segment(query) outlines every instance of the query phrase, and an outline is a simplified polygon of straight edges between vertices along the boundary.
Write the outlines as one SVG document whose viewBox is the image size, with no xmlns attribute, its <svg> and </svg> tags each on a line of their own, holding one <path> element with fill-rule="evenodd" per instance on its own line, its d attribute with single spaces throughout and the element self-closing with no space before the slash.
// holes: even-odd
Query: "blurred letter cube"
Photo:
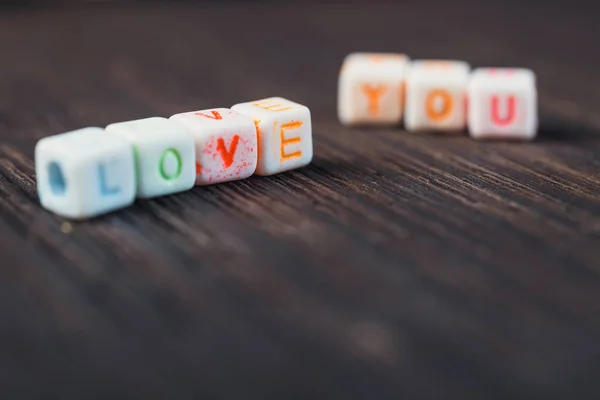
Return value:
<svg viewBox="0 0 600 400">
<path fill-rule="evenodd" d="M 405 128 L 410 131 L 457 131 L 464 130 L 466 126 L 466 89 L 468 81 L 470 68 L 468 64 L 461 61 L 425 60 L 423 61 L 415 61 L 407 78 L 406 87 L 406 105 Z"/>
<path fill-rule="evenodd" d="M 401 122 L 404 104 L 404 82 L 410 63 L 408 58 L 405 54 L 385 53 L 350 53 L 344 60 L 340 72 L 338 82 L 338 117 L 341 123 L 347 125 L 395 125 Z"/>
<path fill-rule="evenodd" d="M 153 117 L 144 119 L 110 124 L 105 131 L 119 135 L 129 141 L 134 147 L 136 159 L 137 187 L 137 197 L 144 198 L 166 195 L 191 189 L 194 185 L 195 179 L 195 154 L 193 138 L 187 128 L 182 124 L 159 117 Z"/>
<path fill-rule="evenodd" d="M 536 79 L 533 71 L 526 69 L 481 68 L 475 70 L 472 75 L 468 86 L 469 106 L 468 118 L 470 135 L 476 139 L 515 139 L 528 140 L 533 139 L 536 135 L 538 125 Z"/>
<path fill-rule="evenodd" d="M 131 144 L 118 135 L 107 132 L 100 128 L 90 127 L 41 139 L 37 144 L 35 150 L 36 177 L 39 197 L 43 207 L 65 217 L 76 219 L 82 219 L 106 213 L 132 204 L 135 198 L 136 181 L 135 177 L 134 152 Z"/>
</svg>

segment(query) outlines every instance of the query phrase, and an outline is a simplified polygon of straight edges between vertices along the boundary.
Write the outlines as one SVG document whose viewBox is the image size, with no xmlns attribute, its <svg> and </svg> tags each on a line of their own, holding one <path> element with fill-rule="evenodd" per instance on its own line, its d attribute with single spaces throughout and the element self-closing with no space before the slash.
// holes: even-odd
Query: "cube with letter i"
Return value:
<svg viewBox="0 0 600 400">
<path fill-rule="evenodd" d="M 538 126 L 536 79 L 532 70 L 521 68 L 510 69 L 504 68 L 479 68 L 473 72 L 468 87 L 469 104 L 468 119 L 470 135 L 475 139 L 505 139 L 528 140 L 535 138 Z"/>
<path fill-rule="evenodd" d="M 254 121 L 258 142 L 258 161 L 256 171 L 257 175 L 267 176 L 302 167 L 312 162 L 313 152 L 311 117 L 310 110 L 305 106 L 280 97 L 273 97 L 234 105 L 232 109 L 249 117 Z"/>
<path fill-rule="evenodd" d="M 132 204 L 135 200 L 136 184 L 133 146 L 120 136 L 96 127 L 91 127 L 43 138 L 37 144 L 35 150 L 35 165 L 38 194 L 43 207 L 57 214 L 68 218 L 77 219 L 91 218 Z"/>
<path fill-rule="evenodd" d="M 349 54 L 344 60 L 340 72 L 338 82 L 338 117 L 341 123 L 347 125 L 395 125 L 401 122 L 404 106 L 404 82 L 409 69 L 410 61 L 406 55 L 397 53 L 366 53 L 359 52 Z"/>
<path fill-rule="evenodd" d="M 253 119 L 236 111 L 225 108 L 216 108 L 182 113 L 171 116 L 170 120 L 175 121 L 187 127 L 192 134 L 196 148 L 196 163 L 195 167 L 196 179 L 196 185 L 206 185 L 238 180 L 246 178 L 252 175 L 256 169 L 258 153 L 257 138 Z"/>
<path fill-rule="evenodd" d="M 466 62 L 447 60 L 420 60 L 413 63 L 406 81 L 406 93 L 405 126 L 408 131 L 460 131 L 466 128 L 466 90 L 469 77 L 470 67 Z"/>
</svg>

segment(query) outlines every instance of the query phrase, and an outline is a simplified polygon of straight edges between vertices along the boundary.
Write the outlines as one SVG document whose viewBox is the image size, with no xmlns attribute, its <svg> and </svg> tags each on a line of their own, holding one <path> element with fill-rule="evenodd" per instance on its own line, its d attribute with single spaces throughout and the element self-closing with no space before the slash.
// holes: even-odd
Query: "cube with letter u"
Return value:
<svg viewBox="0 0 600 400">
<path fill-rule="evenodd" d="M 468 87 L 469 105 L 468 120 L 471 137 L 477 139 L 507 139 L 528 140 L 533 139 L 536 135 L 538 125 L 536 79 L 532 70 L 521 68 L 510 69 L 504 68 L 481 68 L 475 70 L 472 75 Z"/>
</svg>

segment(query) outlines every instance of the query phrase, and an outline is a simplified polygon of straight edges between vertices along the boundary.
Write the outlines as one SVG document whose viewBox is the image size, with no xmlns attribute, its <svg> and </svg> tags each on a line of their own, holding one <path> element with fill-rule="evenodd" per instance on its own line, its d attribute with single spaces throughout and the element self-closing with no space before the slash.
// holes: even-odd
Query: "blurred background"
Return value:
<svg viewBox="0 0 600 400">
<path fill-rule="evenodd" d="M 248 1 L 4 0 L 0 4 L 0 318 L 0 399 L 224 398 L 331 399 L 597 399 L 600 356 L 596 241 L 590 216 L 597 215 L 595 138 L 600 130 L 599 2 L 558 0 Z M 33 148 L 41 137 L 78 128 L 207 108 L 214 108 L 276 95 L 309 105 L 314 123 L 315 163 L 304 172 L 205 189 L 145 202 L 105 219 L 63 228 L 61 220 L 39 210 L 33 177 Z M 537 72 L 541 121 L 561 121 L 541 133 L 553 139 L 522 146 L 477 144 L 467 138 L 434 138 L 382 130 L 375 148 L 367 131 L 342 129 L 336 119 L 337 74 L 344 55 L 354 51 L 403 52 L 414 58 L 447 58 L 467 61 L 473 66 L 517 66 Z M 583 226 L 592 226 L 589 236 L 581 234 Z"/>
<path fill-rule="evenodd" d="M 27 85 L 35 85 L 37 75 L 44 74 L 43 81 L 54 74 L 70 73 L 74 81 L 81 77 L 80 90 L 84 90 L 85 81 L 106 79 L 112 83 L 145 85 L 146 90 L 162 91 L 165 107 L 160 113 L 175 111 L 168 100 L 185 107 L 202 102 L 201 95 L 209 93 L 217 103 L 229 104 L 238 100 L 224 94 L 232 91 L 218 90 L 215 82 L 192 79 L 194 69 L 199 74 L 226 70 L 231 79 L 220 85 L 235 85 L 239 79 L 248 90 L 242 97 L 256 98 L 270 93 L 262 83 L 269 81 L 280 91 L 311 103 L 314 110 L 330 116 L 335 110 L 337 71 L 343 57 L 351 51 L 381 51 L 404 52 L 413 58 L 454 58 L 470 62 L 474 67 L 492 65 L 530 67 L 539 75 L 542 107 L 556 113 L 573 116 L 575 111 L 567 103 L 576 97 L 588 107 L 596 107 L 600 92 L 597 85 L 585 85 L 579 76 L 595 76 L 600 57 L 596 49 L 598 1 L 532 0 L 479 1 L 475 0 L 321 1 L 206 1 L 14 0 L 4 1 L 0 16 L 0 47 L 4 68 L 29 77 Z M 9 82 L 0 82 L 5 91 L 21 92 L 14 78 Z M 252 63 L 252 58 L 262 59 L 272 57 L 269 63 Z M 192 90 L 176 93 L 183 82 Z M 293 51 L 296 46 L 311 50 L 307 52 Z M 91 46 L 96 50 L 77 57 Z M 64 94 L 77 95 L 65 87 Z M 226 67 L 222 59 L 231 59 Z M 316 88 L 324 88 L 317 97 Z M 37 69 L 28 75 L 25 70 Z"/>
</svg>

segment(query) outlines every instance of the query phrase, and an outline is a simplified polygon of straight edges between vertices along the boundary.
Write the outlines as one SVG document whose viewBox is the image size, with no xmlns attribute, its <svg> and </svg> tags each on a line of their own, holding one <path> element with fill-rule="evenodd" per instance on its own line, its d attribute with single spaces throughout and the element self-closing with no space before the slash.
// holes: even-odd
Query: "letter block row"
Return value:
<svg viewBox="0 0 600 400">
<path fill-rule="evenodd" d="M 468 63 L 454 60 L 420 60 L 412 61 L 404 54 L 382 53 L 352 53 L 344 59 L 338 81 L 338 118 L 344 125 L 399 125 L 403 119 L 405 128 L 410 131 L 461 131 L 467 128 L 473 139 L 492 139 L 496 138 L 529 140 L 536 136 L 538 126 L 536 76 L 531 70 L 523 68 L 478 68 L 472 71 Z"/>
<path fill-rule="evenodd" d="M 44 138 L 37 143 L 35 150 L 36 175 L 38 194 L 43 207 L 64 217 L 75 219 L 90 218 L 131 205 L 138 198 L 151 198 L 189 190 L 195 185 L 208 185 L 248 178 L 254 174 L 266 176 L 302 167 L 310 163 L 313 155 L 311 116 L 308 107 L 279 97 L 274 97 L 235 105 L 231 109 L 220 108 L 176 114 L 169 118 L 155 117 L 110 124 L 106 128 L 90 127 Z"/>
</svg>

